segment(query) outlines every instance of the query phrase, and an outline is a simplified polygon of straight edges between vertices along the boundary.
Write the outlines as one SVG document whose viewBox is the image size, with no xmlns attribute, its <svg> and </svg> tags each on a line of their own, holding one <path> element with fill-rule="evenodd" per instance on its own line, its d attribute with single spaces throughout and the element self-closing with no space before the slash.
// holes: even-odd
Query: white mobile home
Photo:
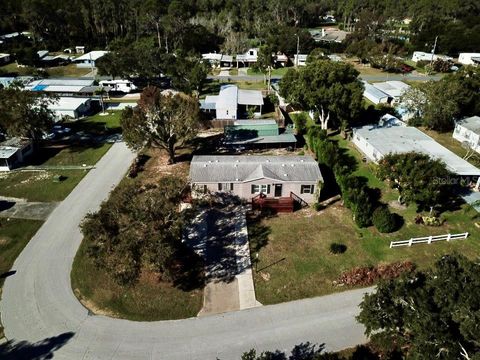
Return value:
<svg viewBox="0 0 480 360">
<path fill-rule="evenodd" d="M 57 102 L 49 105 L 49 108 L 55 115 L 56 120 L 58 121 L 66 117 L 74 119 L 77 119 L 83 116 L 87 115 L 90 110 L 91 106 L 91 98 L 69 97 L 60 97 Z"/>
<path fill-rule="evenodd" d="M 109 88 L 109 91 L 127 93 L 129 93 L 136 90 L 137 88 L 133 83 L 132 81 L 128 80 L 104 80 L 99 83 L 100 86 Z"/>
<path fill-rule="evenodd" d="M 91 52 L 84 54 L 77 58 L 73 59 L 73 62 L 77 64 L 77 67 L 82 68 L 96 67 L 95 66 L 95 62 L 109 52 L 107 51 L 91 51 Z"/>
<path fill-rule="evenodd" d="M 0 143 L 0 171 L 10 171 L 21 163 L 29 156 L 33 153 L 33 145 L 30 140 L 15 138 L 13 138 Z"/>
<path fill-rule="evenodd" d="M 255 90 L 248 90 L 238 89 L 238 87 L 233 85 L 223 85 L 220 89 L 219 95 L 207 96 L 202 103 L 202 110 L 210 110 L 215 109 L 217 119 L 237 119 L 245 118 L 250 108 L 255 108 L 254 114 L 257 118 L 261 115 L 262 107 L 264 103 L 262 92 Z"/>
<path fill-rule="evenodd" d="M 466 118 L 457 122 L 453 134 L 453 138 L 463 143 L 467 143 L 472 149 L 479 153 L 480 153 L 480 116 L 474 116 L 472 117 Z"/>
<path fill-rule="evenodd" d="M 479 65 L 480 63 L 480 53 L 460 53 L 459 56 L 458 61 L 460 64 L 467 65 Z"/>
<path fill-rule="evenodd" d="M 421 61 L 434 61 L 438 59 L 440 59 L 446 61 L 452 61 L 453 59 L 454 58 L 444 55 L 438 55 L 436 54 L 419 51 L 415 51 L 412 56 L 412 61 L 416 63 L 416 62 Z"/>
<path fill-rule="evenodd" d="M 415 127 L 401 126 L 397 126 L 390 124 L 386 126 L 369 125 L 353 129 L 353 136 L 352 141 L 363 154 L 371 161 L 377 163 L 386 155 L 392 153 L 400 153 L 417 152 L 426 154 L 435 159 L 438 159 L 445 163 L 448 170 L 457 175 L 462 176 L 474 177 L 478 178 L 477 183 L 477 188 L 480 184 L 480 170 L 465 160 L 461 158 L 449 150 Z"/>
</svg>

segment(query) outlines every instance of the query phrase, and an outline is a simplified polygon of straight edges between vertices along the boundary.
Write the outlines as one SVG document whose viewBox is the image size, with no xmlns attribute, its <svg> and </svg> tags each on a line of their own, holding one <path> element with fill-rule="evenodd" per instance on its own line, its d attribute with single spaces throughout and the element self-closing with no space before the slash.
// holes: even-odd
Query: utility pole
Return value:
<svg viewBox="0 0 480 360">
<path fill-rule="evenodd" d="M 437 44 L 438 36 L 436 36 L 435 39 L 434 45 L 432 51 L 432 55 L 430 64 L 430 68 L 432 68 L 435 54 Z"/>
<path fill-rule="evenodd" d="M 300 43 L 299 36 L 298 34 L 294 34 L 297 36 L 297 54 L 295 64 L 296 69 L 298 67 L 299 59 L 299 49 Z"/>
</svg>

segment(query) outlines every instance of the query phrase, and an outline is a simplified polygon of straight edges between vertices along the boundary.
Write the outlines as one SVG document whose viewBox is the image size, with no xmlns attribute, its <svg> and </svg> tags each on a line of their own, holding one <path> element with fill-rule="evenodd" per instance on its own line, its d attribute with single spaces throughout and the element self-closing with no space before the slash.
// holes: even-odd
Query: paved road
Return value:
<svg viewBox="0 0 480 360">
<path fill-rule="evenodd" d="M 275 349 L 290 349 L 295 345 L 303 342 L 326 343 L 329 350 L 336 350 L 365 341 L 362 328 L 354 319 L 364 290 L 357 290 L 324 297 L 224 314 L 184 320 L 157 322 L 135 322 L 91 315 L 75 298 L 70 285 L 70 272 L 74 256 L 81 241 L 81 234 L 77 226 L 87 212 L 96 210 L 111 188 L 121 180 L 134 156 L 122 143 L 116 143 L 109 151 L 60 205 L 53 212 L 16 261 L 12 269 L 17 272 L 6 279 L 0 309 L 7 338 L 16 341 L 25 341 L 38 352 L 46 353 L 54 348 L 54 359 L 216 359 L 239 359 L 241 353 L 253 347 L 260 350 Z"/>
</svg>

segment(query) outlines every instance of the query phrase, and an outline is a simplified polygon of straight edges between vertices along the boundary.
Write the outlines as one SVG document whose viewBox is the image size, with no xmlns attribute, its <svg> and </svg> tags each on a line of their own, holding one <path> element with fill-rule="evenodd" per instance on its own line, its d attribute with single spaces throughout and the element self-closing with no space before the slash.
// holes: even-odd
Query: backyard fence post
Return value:
<svg viewBox="0 0 480 360">
<path fill-rule="evenodd" d="M 413 238 L 412 237 L 409 241 L 409 242 L 408 246 L 412 246 L 413 242 Z"/>
<path fill-rule="evenodd" d="M 429 236 L 428 240 L 428 244 L 431 244 L 432 242 L 432 236 Z"/>
<path fill-rule="evenodd" d="M 465 238 L 467 238 L 469 234 L 467 231 L 465 234 Z"/>
<path fill-rule="evenodd" d="M 451 237 L 451 236 L 450 232 L 447 236 L 447 241 L 450 241 Z"/>
</svg>

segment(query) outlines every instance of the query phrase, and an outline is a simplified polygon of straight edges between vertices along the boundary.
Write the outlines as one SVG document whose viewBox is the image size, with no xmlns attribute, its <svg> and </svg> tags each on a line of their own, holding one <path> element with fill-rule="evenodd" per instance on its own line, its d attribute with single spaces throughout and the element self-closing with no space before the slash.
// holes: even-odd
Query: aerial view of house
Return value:
<svg viewBox="0 0 480 360">
<path fill-rule="evenodd" d="M 459 121 L 457 121 L 453 132 L 453 138 L 461 142 L 461 143 L 465 143 L 475 151 L 480 153 L 480 116 L 473 116 L 471 117 L 465 118 Z"/>
<path fill-rule="evenodd" d="M 259 117 L 262 112 L 262 107 L 264 103 L 262 92 L 257 90 L 248 90 L 240 89 L 234 85 L 222 85 L 218 95 L 208 95 L 202 103 L 201 101 L 201 107 L 204 109 L 215 109 L 215 119 L 243 119 L 247 118 L 249 110 L 253 110 L 254 117 Z"/>
<path fill-rule="evenodd" d="M 227 192 L 244 199 L 250 200 L 260 195 L 276 199 L 297 197 L 310 204 L 316 201 L 323 179 L 317 162 L 312 158 L 308 156 L 194 156 L 191 163 L 189 176 L 194 193 L 199 195 L 211 192 Z"/>
<path fill-rule="evenodd" d="M 257 120 L 235 120 L 233 125 L 226 125 L 224 128 L 224 143 L 229 146 L 264 147 L 276 147 L 295 146 L 297 140 L 291 129 L 283 129 L 281 131 L 275 119 L 259 119 Z"/>
</svg>

